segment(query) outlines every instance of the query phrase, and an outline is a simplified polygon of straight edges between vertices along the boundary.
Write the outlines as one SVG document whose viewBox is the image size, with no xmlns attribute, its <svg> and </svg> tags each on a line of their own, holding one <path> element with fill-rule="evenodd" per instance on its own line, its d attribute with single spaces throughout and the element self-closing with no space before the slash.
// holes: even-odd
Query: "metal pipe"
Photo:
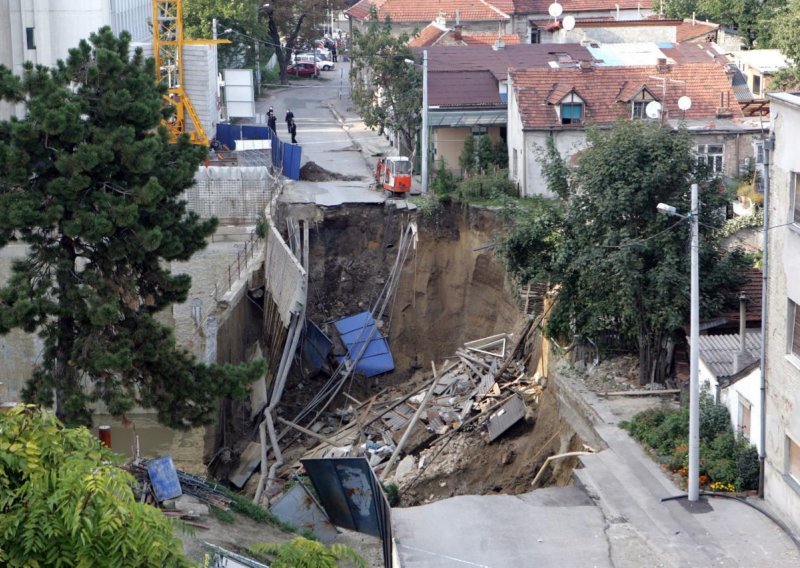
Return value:
<svg viewBox="0 0 800 568">
<path fill-rule="evenodd" d="M 422 170 L 421 174 L 422 180 L 422 185 L 421 190 L 423 194 L 428 193 L 428 176 L 429 142 L 428 138 L 429 134 L 428 129 L 428 53 L 425 49 L 423 52 L 423 86 L 422 119 L 422 138 L 421 142 L 422 148 Z"/>
<path fill-rule="evenodd" d="M 697 501 L 699 497 L 699 383 L 698 375 L 699 359 L 698 347 L 699 341 L 699 213 L 698 184 L 691 184 L 691 211 L 690 215 L 691 229 L 691 290 L 690 313 L 690 402 L 688 496 L 689 501 Z"/>
<path fill-rule="evenodd" d="M 764 214 L 762 246 L 763 250 L 762 275 L 762 292 L 760 358 L 760 413 L 759 452 L 759 475 L 758 494 L 760 498 L 764 499 L 765 463 L 766 428 L 766 342 L 768 306 L 768 292 L 769 224 L 770 162 L 770 152 L 774 149 L 775 139 L 773 134 L 764 143 L 764 197 L 763 208 Z"/>
</svg>

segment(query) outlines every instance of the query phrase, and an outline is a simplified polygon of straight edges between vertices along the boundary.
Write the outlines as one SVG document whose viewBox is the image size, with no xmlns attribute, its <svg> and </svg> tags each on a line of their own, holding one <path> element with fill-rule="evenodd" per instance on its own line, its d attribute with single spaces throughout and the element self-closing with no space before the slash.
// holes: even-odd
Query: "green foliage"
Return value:
<svg viewBox="0 0 800 568">
<path fill-rule="evenodd" d="M 677 18 L 690 18 L 695 17 L 699 20 L 707 20 L 737 30 L 742 41 L 748 48 L 752 48 L 756 43 L 758 47 L 767 47 L 774 13 L 785 5 L 785 0 L 665 0 L 664 9 L 667 16 Z"/>
<path fill-rule="evenodd" d="M 569 169 L 556 147 L 555 142 L 553 137 L 548 137 L 545 148 L 538 151 L 537 160 L 541 165 L 543 174 L 547 182 L 547 187 L 549 191 L 563 200 L 567 199 L 569 192 Z"/>
<path fill-rule="evenodd" d="M 217 32 L 222 34 L 219 39 L 230 40 L 231 44 L 220 44 L 217 49 L 221 68 L 251 67 L 255 65 L 255 51 L 253 47 L 253 41 L 245 35 L 260 38 L 265 35 L 265 29 L 257 23 L 257 10 L 252 0 L 183 0 L 183 20 L 185 37 L 192 39 L 209 39 L 213 37 L 212 22 L 215 17 L 218 23 Z M 233 29 L 236 33 L 222 33 L 228 29 Z M 267 53 L 262 53 L 262 59 L 268 59 Z"/>
<path fill-rule="evenodd" d="M 458 192 L 459 198 L 463 201 L 468 201 L 476 199 L 493 199 L 501 197 L 516 197 L 518 193 L 517 187 L 513 181 L 509 179 L 507 171 L 504 170 L 496 173 L 478 174 L 463 180 L 458 187 Z"/>
<path fill-rule="evenodd" d="M 181 553 L 181 542 L 172 535 L 172 525 L 156 508 L 137 502 L 132 487 L 135 481 L 128 473 L 114 465 L 119 457 L 106 448 L 85 428 L 66 429 L 52 413 L 21 405 L 0 416 L 0 564 L 4 566 L 50 566 L 169 567 L 192 566 Z"/>
<path fill-rule="evenodd" d="M 443 157 L 439 162 L 430 185 L 430 189 L 437 195 L 447 195 L 454 191 L 458 183 L 454 174 L 453 174 L 447 169 Z"/>
<path fill-rule="evenodd" d="M 700 396 L 700 473 L 708 476 L 712 481 L 724 485 L 729 484 L 738 491 L 756 488 L 758 483 L 759 465 L 757 449 L 745 439 L 737 437 L 730 426 L 730 418 L 727 408 L 716 403 L 707 392 L 703 391 Z M 688 466 L 688 436 L 689 414 L 688 405 L 678 409 L 654 408 L 639 413 L 628 423 L 621 425 L 637 440 L 657 453 L 670 470 L 685 473 Z"/>
<path fill-rule="evenodd" d="M 465 178 L 476 173 L 490 175 L 508 168 L 508 152 L 506 142 L 499 138 L 495 140 L 490 135 L 480 135 L 476 146 L 476 136 L 469 134 L 465 137 L 462 150 L 459 156 L 459 165 Z"/>
<path fill-rule="evenodd" d="M 231 509 L 252 519 L 258 522 L 271 525 L 281 529 L 285 532 L 291 533 L 296 531 L 296 527 L 279 519 L 270 511 L 256 504 L 251 500 L 246 497 L 223 488 L 219 488 L 231 501 Z"/>
<path fill-rule="evenodd" d="M 508 245 L 500 248 L 508 265 L 521 281 L 535 276 L 538 280 L 560 285 L 559 300 L 553 311 L 548 332 L 559 337 L 572 337 L 575 333 L 590 336 L 612 329 L 638 348 L 640 357 L 640 381 L 662 381 L 667 339 L 688 318 L 689 256 L 687 252 L 688 228 L 680 221 L 657 213 L 658 202 L 669 203 L 687 212 L 690 183 L 701 183 L 701 201 L 707 211 L 725 204 L 724 198 L 697 167 L 691 135 L 684 130 L 677 131 L 644 121 L 619 121 L 610 132 L 591 129 L 587 133 L 588 147 L 580 156 L 576 171 L 569 173 L 552 145 L 545 149 L 546 174 L 551 188 L 565 197 L 563 215 L 557 209 L 532 212 L 533 218 L 518 220 L 507 235 Z M 703 215 L 701 260 L 703 312 L 713 314 L 726 304 L 726 291 L 741 281 L 736 268 L 747 265 L 742 253 L 724 255 L 712 231 L 723 222 L 715 215 Z"/>
<path fill-rule="evenodd" d="M 26 117 L 0 123 L 0 247 L 15 239 L 27 244 L 27 257 L 14 264 L 11 277 L 0 291 L 0 334 L 15 328 L 38 333 L 44 341 L 43 357 L 24 393 L 25 398 L 48 406 L 56 393 L 56 415 L 67 424 L 89 423 L 89 405 L 101 399 L 113 415 L 120 415 L 137 406 L 157 409 L 160 422 L 177 428 L 210 423 L 219 396 L 243 396 L 246 384 L 259 376 L 264 362 L 239 367 L 200 366 L 187 351 L 177 350 L 172 332 L 157 321 L 155 316 L 173 303 L 185 301 L 191 284 L 188 275 L 172 275 L 168 269 L 170 261 L 185 261 L 203 247 L 216 226 L 216 219 L 204 221 L 188 210 L 179 196 L 193 184 L 193 175 L 206 156 L 207 148 L 190 145 L 186 137 L 172 145 L 160 121 L 168 112 L 163 105 L 165 86 L 153 83 L 152 60 L 145 59 L 140 48 L 131 54 L 127 32 L 117 37 L 106 27 L 70 51 L 68 59 L 52 70 L 26 63 L 21 79 L 0 65 L 1 94 L 7 99 L 28 101 Z"/>
<path fill-rule="evenodd" d="M 400 505 L 400 496 L 399 487 L 394 483 L 390 482 L 383 485 L 383 489 L 385 493 L 390 507 L 396 507 Z"/>
<path fill-rule="evenodd" d="M 459 164 L 462 171 L 462 176 L 467 177 L 475 171 L 477 166 L 476 157 L 476 148 L 474 136 L 470 133 L 465 137 L 463 147 L 459 157 Z"/>
<path fill-rule="evenodd" d="M 272 543 L 256 544 L 248 548 L 248 552 L 258 559 L 268 562 L 272 568 L 336 568 L 342 566 L 352 566 L 360 568 L 366 568 L 367 564 L 365 560 L 352 549 L 340 544 L 332 544 L 329 548 L 318 542 L 301 537 L 296 537 L 285 543 Z"/>
<path fill-rule="evenodd" d="M 414 56 L 408 44 L 408 34 L 393 35 L 391 20 L 380 21 L 375 7 L 371 5 L 369 22 L 365 33 L 355 31 L 352 40 L 350 78 L 352 86 L 351 99 L 366 125 L 382 133 L 387 129 L 400 133 L 402 142 L 401 153 L 410 151 L 414 146 L 415 136 L 421 124 L 422 73 L 418 66 L 406 63 L 406 59 L 413 60 Z"/>
</svg>

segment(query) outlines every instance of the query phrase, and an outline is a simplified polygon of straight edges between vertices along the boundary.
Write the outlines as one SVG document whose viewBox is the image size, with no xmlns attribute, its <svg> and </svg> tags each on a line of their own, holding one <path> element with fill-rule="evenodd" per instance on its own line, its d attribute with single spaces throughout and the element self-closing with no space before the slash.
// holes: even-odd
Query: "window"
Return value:
<svg viewBox="0 0 800 568">
<path fill-rule="evenodd" d="M 800 483 L 800 446 L 796 443 L 788 436 L 786 436 L 786 462 L 785 469 L 787 474 L 792 477 L 794 481 Z"/>
<path fill-rule="evenodd" d="M 34 38 L 34 27 L 26 27 L 26 41 L 27 49 L 36 49 Z"/>
<path fill-rule="evenodd" d="M 743 437 L 749 440 L 751 431 L 751 405 L 748 400 L 740 396 L 738 402 L 737 430 L 740 432 Z"/>
<path fill-rule="evenodd" d="M 796 225 L 800 225 L 800 173 L 792 172 L 790 181 L 791 189 L 792 208 L 791 215 L 791 221 Z"/>
<path fill-rule="evenodd" d="M 755 74 L 752 78 L 752 91 L 754 96 L 758 97 L 762 97 L 761 86 L 761 77 Z"/>
<path fill-rule="evenodd" d="M 791 300 L 789 300 L 788 321 L 788 352 L 796 357 L 800 358 L 800 311 L 797 304 Z"/>
<path fill-rule="evenodd" d="M 579 124 L 582 122 L 583 106 L 581 103 L 562 103 L 561 108 L 561 124 Z"/>
<path fill-rule="evenodd" d="M 529 25 L 529 43 L 533 44 L 537 44 L 541 43 L 541 30 L 535 24 L 531 23 Z"/>
<path fill-rule="evenodd" d="M 646 112 L 646 108 L 649 103 L 655 100 L 655 97 L 646 89 L 642 89 L 636 96 L 631 99 L 632 103 L 632 119 L 643 119 L 647 118 Z"/>
<path fill-rule="evenodd" d="M 701 164 L 705 164 L 715 173 L 722 173 L 723 169 L 723 165 L 724 145 L 716 145 L 709 144 L 705 145 L 697 145 L 697 154 L 698 160 Z"/>
</svg>

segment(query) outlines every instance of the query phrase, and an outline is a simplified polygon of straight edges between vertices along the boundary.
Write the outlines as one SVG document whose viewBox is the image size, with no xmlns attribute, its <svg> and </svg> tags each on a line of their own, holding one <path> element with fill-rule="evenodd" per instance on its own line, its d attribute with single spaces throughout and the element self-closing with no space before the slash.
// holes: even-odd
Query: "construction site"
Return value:
<svg viewBox="0 0 800 568">
<path fill-rule="evenodd" d="M 216 217 L 221 223 L 204 251 L 170 269 L 193 277 L 188 301 L 161 315 L 181 346 L 206 363 L 238 363 L 264 357 L 269 368 L 243 400 L 220 400 L 214 426 L 179 433 L 158 425 L 147 411 L 131 413 L 124 423 L 97 410 L 95 426 L 110 426 L 110 447 L 127 456 L 142 499 L 157 505 L 185 498 L 170 514 L 195 525 L 197 534 L 183 536 L 187 555 L 201 562 L 210 549 L 229 566 L 263 566 L 240 555 L 250 543 L 289 539 L 287 532 L 237 517 L 235 524 L 223 524 L 209 514 L 209 507 L 228 510 L 231 490 L 269 510 L 283 523 L 327 543 L 346 543 L 364 556 L 370 566 L 438 567 L 461 566 L 787 566 L 800 564 L 800 554 L 789 536 L 757 511 L 731 499 L 687 505 L 677 484 L 619 425 L 644 408 L 678 405 L 678 391 L 638 386 L 637 359 L 600 360 L 597 350 L 582 344 L 558 345 L 543 334 L 554 296 L 546 289 L 511 280 L 495 249 L 505 227 L 498 209 L 388 194 L 374 186 L 377 161 L 396 152 L 385 137 L 368 130 L 353 109 L 346 90 L 347 64 L 314 86 L 278 88 L 252 101 L 253 117 L 293 109 L 302 144 L 288 144 L 256 118 L 222 121 L 193 106 L 182 61 L 192 49 L 214 61 L 209 75 L 216 78 L 215 45 L 223 40 L 184 42 L 179 2 L 153 0 L 154 38 L 151 49 L 178 112 L 167 126 L 174 137 L 188 133 L 196 144 L 225 139 L 226 150 L 215 151 L 195 175 L 196 184 L 184 195 L 189 209 L 203 218 Z M 14 331 L 2 343 L 4 397 L 17 398 L 42 347 L 37 336 Z M 22 249 L 3 248 L 0 275 L 4 279 Z"/>
</svg>

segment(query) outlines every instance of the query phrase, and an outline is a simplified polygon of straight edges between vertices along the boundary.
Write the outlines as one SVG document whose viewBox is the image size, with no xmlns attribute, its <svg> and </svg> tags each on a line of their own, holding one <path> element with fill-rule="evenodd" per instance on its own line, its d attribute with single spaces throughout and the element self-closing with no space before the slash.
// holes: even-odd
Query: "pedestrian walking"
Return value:
<svg viewBox="0 0 800 568">
<path fill-rule="evenodd" d="M 332 59 L 332 62 L 337 62 L 337 49 L 335 44 L 332 44 L 330 51 Z"/>
<path fill-rule="evenodd" d="M 268 119 L 268 125 L 271 130 L 276 133 L 276 124 L 277 120 L 274 114 L 269 114 Z"/>
<path fill-rule="evenodd" d="M 294 115 L 291 109 L 287 109 L 286 115 L 285 116 L 285 120 L 287 124 L 287 128 L 290 133 L 291 133 L 291 126 L 290 126 L 294 119 Z"/>
<path fill-rule="evenodd" d="M 291 143 L 293 144 L 297 144 L 296 135 L 296 124 L 293 119 L 289 123 L 289 132 L 291 135 Z"/>
</svg>

